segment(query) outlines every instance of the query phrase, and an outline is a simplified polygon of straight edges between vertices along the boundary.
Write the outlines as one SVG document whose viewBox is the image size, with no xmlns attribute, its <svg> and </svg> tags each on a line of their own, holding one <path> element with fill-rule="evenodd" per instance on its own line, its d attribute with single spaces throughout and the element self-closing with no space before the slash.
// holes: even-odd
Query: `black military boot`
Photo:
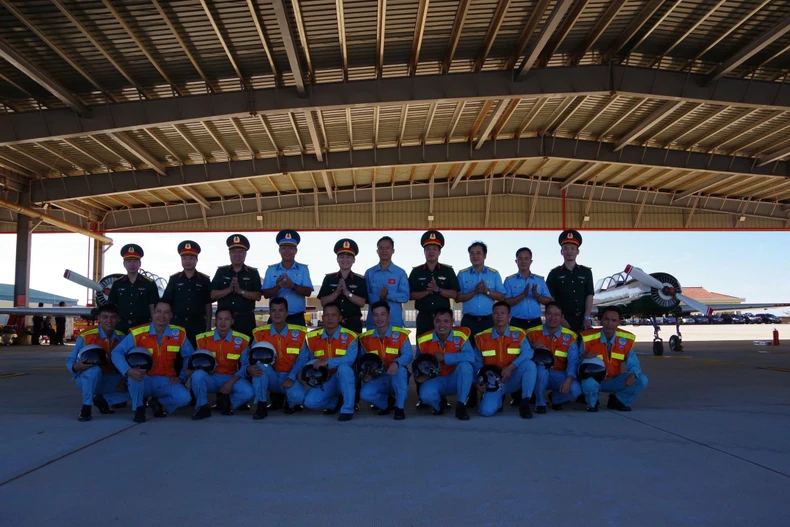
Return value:
<svg viewBox="0 0 790 527">
<path fill-rule="evenodd" d="M 91 414 L 91 406 L 89 405 L 82 405 L 78 420 L 81 422 L 85 422 L 90 421 L 92 417 Z"/>
<path fill-rule="evenodd" d="M 256 410 L 253 415 L 253 420 L 262 420 L 268 416 L 268 411 L 267 404 L 262 402 L 258 402 L 256 408 Z"/>
<path fill-rule="evenodd" d="M 148 406 L 152 409 L 154 417 L 157 418 L 164 418 L 168 415 L 162 404 L 158 400 L 155 396 L 148 400 Z"/>
<path fill-rule="evenodd" d="M 133 420 L 137 423 L 142 423 L 146 421 L 145 410 L 145 406 L 140 406 L 135 410 L 135 414 Z"/>
<path fill-rule="evenodd" d="M 111 409 L 105 398 L 101 395 L 95 395 L 93 398 L 93 403 L 99 410 L 101 414 L 113 414 L 116 412 Z"/>
<path fill-rule="evenodd" d="M 462 402 L 458 402 L 456 406 L 455 413 L 456 419 L 463 421 L 468 421 L 470 418 L 467 411 L 466 405 Z"/>
<path fill-rule="evenodd" d="M 201 406 L 197 408 L 191 419 L 194 420 L 200 420 L 211 417 L 211 410 L 208 404 Z"/>
<path fill-rule="evenodd" d="M 519 406 L 519 414 L 522 419 L 532 419 L 533 415 L 529 406 L 529 401 L 523 398 Z"/>
</svg>

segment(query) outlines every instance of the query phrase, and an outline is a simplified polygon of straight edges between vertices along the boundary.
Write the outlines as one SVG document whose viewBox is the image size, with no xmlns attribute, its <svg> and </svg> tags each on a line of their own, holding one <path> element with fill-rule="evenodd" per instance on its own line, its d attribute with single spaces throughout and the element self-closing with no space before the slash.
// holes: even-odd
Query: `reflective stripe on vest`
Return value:
<svg viewBox="0 0 790 527">
<path fill-rule="evenodd" d="M 507 348 L 507 354 L 510 355 L 520 355 L 520 348 Z"/>
<path fill-rule="evenodd" d="M 560 357 L 567 358 L 568 355 L 567 352 L 558 350 L 554 352 L 555 356 Z"/>
</svg>

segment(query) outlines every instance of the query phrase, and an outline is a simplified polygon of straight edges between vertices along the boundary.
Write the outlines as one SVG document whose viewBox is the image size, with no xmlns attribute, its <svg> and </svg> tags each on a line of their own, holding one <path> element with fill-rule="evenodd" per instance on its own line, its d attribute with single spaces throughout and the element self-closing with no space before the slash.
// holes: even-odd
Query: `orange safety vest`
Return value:
<svg viewBox="0 0 790 527">
<path fill-rule="evenodd" d="M 422 335 L 416 340 L 421 354 L 426 353 L 433 354 L 440 352 L 447 354 L 454 353 L 460 353 L 464 344 L 467 342 L 470 337 L 471 331 L 465 327 L 458 326 L 453 327 L 452 336 L 443 345 L 438 341 L 433 340 L 434 331 Z M 439 362 L 441 366 L 439 376 L 445 376 L 450 375 L 455 369 L 457 365 L 446 365 L 443 360 Z"/>
<path fill-rule="evenodd" d="M 253 338 L 255 342 L 268 342 L 273 345 L 277 353 L 277 360 L 273 367 L 275 371 L 283 373 L 289 373 L 295 364 L 307 336 L 307 331 L 306 327 L 292 324 L 287 324 L 288 333 L 285 337 L 279 334 L 272 335 L 271 331 L 272 325 L 268 324 L 257 328 L 253 331 Z"/>
<path fill-rule="evenodd" d="M 110 360 L 110 353 L 120 342 L 125 336 L 122 332 L 115 330 L 115 334 L 120 338 L 120 340 L 105 338 L 101 338 L 98 327 L 83 332 L 79 335 L 83 340 L 85 345 L 98 345 L 108 352 L 108 363 L 100 367 L 103 374 L 117 373 L 117 370 Z"/>
<path fill-rule="evenodd" d="M 553 370 L 566 372 L 568 357 L 568 349 L 577 341 L 576 333 L 566 327 L 561 327 L 562 338 L 556 338 L 552 335 L 544 335 L 543 330 L 544 326 L 540 325 L 529 329 L 527 332 L 527 337 L 531 344 L 537 343 L 541 343 L 544 347 L 552 352 L 555 358 Z"/>
<path fill-rule="evenodd" d="M 340 326 L 340 333 L 338 338 L 327 339 L 322 337 L 325 329 L 318 329 L 308 332 L 306 337 L 308 348 L 314 357 L 319 360 L 327 360 L 343 356 L 345 356 L 348 348 L 357 338 L 357 333 Z M 336 368 L 328 370 L 332 373 L 336 372 Z"/>
<path fill-rule="evenodd" d="M 225 339 L 214 340 L 215 331 L 202 333 L 197 335 L 196 340 L 197 348 L 211 352 L 217 360 L 217 366 L 214 373 L 224 375 L 234 375 L 239 371 L 241 355 L 249 344 L 250 338 L 246 335 L 232 330 L 232 337 L 230 342 Z"/>
<path fill-rule="evenodd" d="M 365 353 L 374 353 L 381 357 L 383 361 L 385 369 L 389 367 L 393 362 L 401 356 L 401 351 L 405 342 L 407 342 L 410 331 L 400 327 L 393 326 L 389 337 L 373 336 L 375 330 L 370 330 L 366 331 L 359 336 L 359 341 Z"/>
<path fill-rule="evenodd" d="M 493 329 L 488 329 L 476 334 L 475 339 L 477 346 L 480 351 L 484 365 L 495 365 L 501 368 L 505 368 L 515 361 L 521 354 L 520 348 L 521 344 L 526 337 L 525 332 L 519 328 L 510 326 L 510 336 L 499 335 L 496 339 L 493 336 Z"/>
<path fill-rule="evenodd" d="M 627 331 L 617 328 L 615 334 L 614 343 L 609 353 L 606 346 L 601 339 L 603 333 L 601 329 L 594 329 L 583 331 L 581 334 L 583 340 L 585 352 L 593 352 L 603 361 L 606 366 L 606 381 L 622 373 L 627 373 L 626 362 L 635 342 L 635 335 Z"/>
<path fill-rule="evenodd" d="M 170 335 L 163 336 L 161 344 L 158 344 L 156 335 L 150 335 L 151 323 L 133 328 L 130 332 L 133 336 L 135 346 L 146 348 L 153 357 L 154 363 L 153 367 L 148 373 L 149 376 L 161 376 L 172 377 L 176 376 L 174 365 L 175 360 L 187 338 L 185 329 L 179 326 L 170 325 Z"/>
</svg>

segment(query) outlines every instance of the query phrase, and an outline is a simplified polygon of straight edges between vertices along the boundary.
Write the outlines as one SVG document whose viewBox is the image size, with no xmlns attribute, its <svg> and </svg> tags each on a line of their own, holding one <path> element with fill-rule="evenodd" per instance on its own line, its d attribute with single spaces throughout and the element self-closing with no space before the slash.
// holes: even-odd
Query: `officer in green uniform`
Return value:
<svg viewBox="0 0 790 527">
<path fill-rule="evenodd" d="M 340 307 L 341 323 L 342 327 L 360 334 L 362 330 L 361 308 L 368 302 L 368 293 L 364 277 L 351 271 L 352 266 L 358 253 L 358 244 L 353 240 L 344 237 L 336 243 L 334 249 L 339 267 L 339 271 L 325 276 L 317 297 L 323 306 L 333 302 Z"/>
<path fill-rule="evenodd" d="M 125 334 L 133 327 L 151 322 L 154 305 L 159 299 L 158 289 L 153 281 L 140 274 L 141 259 L 144 255 L 143 249 L 139 245 L 133 244 L 127 244 L 122 247 L 120 252 L 123 259 L 127 275 L 113 282 L 108 302 L 115 304 L 118 308 L 120 320 L 115 329 Z"/>
<path fill-rule="evenodd" d="M 433 319 L 434 311 L 439 308 L 451 309 L 450 299 L 456 299 L 460 286 L 453 267 L 437 262 L 445 242 L 443 235 L 435 230 L 428 230 L 421 238 L 421 245 L 423 246 L 426 263 L 413 268 L 409 276 L 410 298 L 415 301 L 415 307 L 418 311 L 416 323 L 416 327 L 418 336 L 433 330 Z"/>
<path fill-rule="evenodd" d="M 256 325 L 254 310 L 256 302 L 261 299 L 261 280 L 258 269 L 245 265 L 247 252 L 250 246 L 248 239 L 242 234 L 233 234 L 227 238 L 226 243 L 228 247 L 231 264 L 226 266 L 219 266 L 211 282 L 211 301 L 217 301 L 217 309 L 229 309 L 233 314 L 234 322 L 232 329 L 252 337 L 252 333 Z"/>
<path fill-rule="evenodd" d="M 196 344 L 195 335 L 211 330 L 212 307 L 211 294 L 211 278 L 195 270 L 201 248 L 197 242 L 190 240 L 185 240 L 178 245 L 177 249 L 180 256 L 183 271 L 170 276 L 167 286 L 163 294 L 162 299 L 170 303 L 172 307 L 173 315 L 171 323 L 185 328 L 187 336 L 194 348 Z"/>
<path fill-rule="evenodd" d="M 582 238 L 579 232 L 570 229 L 562 232 L 559 238 L 564 264 L 551 270 L 546 281 L 550 294 L 561 307 L 564 317 L 563 325 L 577 332 L 591 328 L 591 313 L 593 304 L 594 286 L 591 268 L 576 264 L 576 259 L 579 253 L 579 248 L 582 243 Z"/>
</svg>

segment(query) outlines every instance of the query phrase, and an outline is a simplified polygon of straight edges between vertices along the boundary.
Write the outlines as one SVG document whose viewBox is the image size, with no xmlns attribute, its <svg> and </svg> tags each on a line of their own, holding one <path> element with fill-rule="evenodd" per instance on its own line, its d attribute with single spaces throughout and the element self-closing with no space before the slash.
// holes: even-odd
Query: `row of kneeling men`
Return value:
<svg viewBox="0 0 790 527">
<path fill-rule="evenodd" d="M 254 330 L 253 339 L 232 330 L 233 312 L 221 309 L 216 312 L 216 329 L 199 335 L 193 348 L 180 326 L 170 325 L 171 307 L 165 300 L 156 303 L 152 323 L 134 328 L 125 336 L 114 329 L 118 319 L 117 310 L 111 303 L 100 308 L 97 328 L 82 333 L 66 365 L 83 393 L 79 421 L 90 421 L 92 405 L 105 414 L 131 401 L 135 422 L 145 422 L 145 407 L 151 408 L 155 417 L 164 417 L 183 406 L 195 404 L 194 420 L 212 416 L 207 394 L 216 393 L 217 408 L 226 416 L 254 399 L 253 420 L 265 419 L 269 410 L 282 408 L 287 415 L 305 408 L 339 414 L 339 421 L 351 421 L 360 399 L 369 403 L 383 416 L 393 411 L 395 420 L 403 420 L 409 378 L 414 378 L 421 407 L 431 408 L 435 416 L 444 413 L 447 396 L 457 396 L 455 415 L 459 420 L 469 420 L 467 408 L 476 406 L 480 415 L 490 416 L 502 410 L 506 394 L 513 394 L 521 418 L 532 419 L 531 398 L 534 394 L 535 413 L 547 413 L 546 393 L 552 409 L 561 411 L 563 403 L 584 399 L 589 413 L 598 411 L 599 392 L 609 392 L 608 408 L 629 412 L 632 403 L 648 384 L 634 349 L 634 335 L 619 328 L 621 313 L 615 307 L 605 307 L 600 315 L 603 327 L 576 333 L 562 326 L 562 309 L 554 302 L 546 306 L 545 323 L 525 331 L 509 325 L 511 308 L 503 301 L 493 306 L 494 327 L 471 336 L 469 328 L 455 326 L 451 310 L 438 309 L 434 315 L 434 331 L 417 336 L 415 351 L 409 338 L 409 330 L 391 325 L 387 302 L 375 302 L 371 307 L 376 328 L 357 334 L 341 326 L 340 308 L 332 303 L 324 306 L 323 327 L 312 331 L 286 322 L 288 311 L 286 299 L 277 298 L 270 305 L 271 322 Z"/>
</svg>

